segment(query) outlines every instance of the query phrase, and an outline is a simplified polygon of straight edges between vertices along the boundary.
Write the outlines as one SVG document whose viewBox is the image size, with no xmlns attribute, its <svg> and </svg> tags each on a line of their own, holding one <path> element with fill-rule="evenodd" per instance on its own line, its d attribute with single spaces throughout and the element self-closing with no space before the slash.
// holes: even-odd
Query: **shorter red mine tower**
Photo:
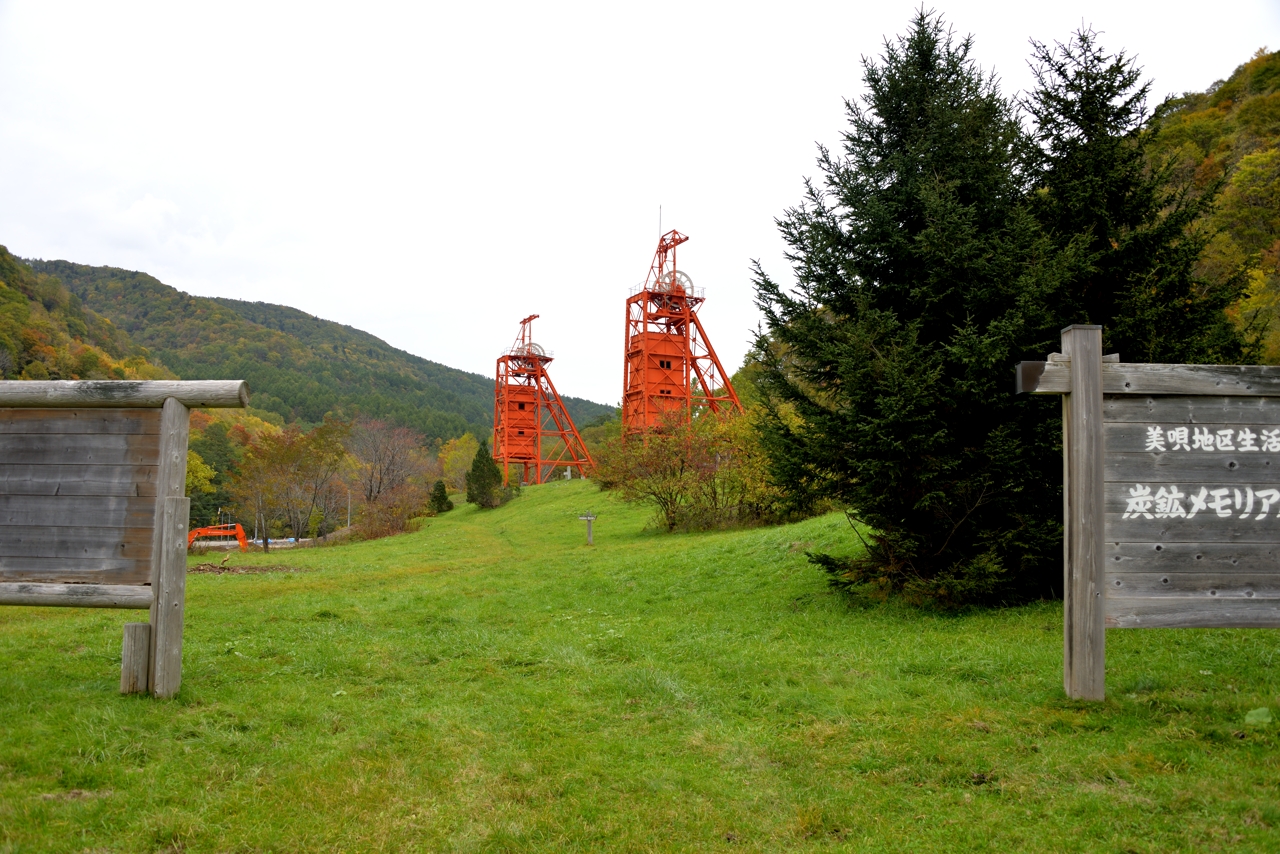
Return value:
<svg viewBox="0 0 1280 854">
<path fill-rule="evenodd" d="M 674 229 L 661 237 L 646 282 L 635 289 L 626 304 L 624 379 L 621 417 L 624 433 L 636 433 L 652 428 L 673 413 L 682 413 L 686 422 L 698 412 L 707 411 L 719 414 L 743 409 L 696 313 L 705 299 L 705 289 L 693 287 L 690 277 L 676 267 L 676 247 L 690 239 Z"/>
<path fill-rule="evenodd" d="M 532 341 L 531 324 L 539 315 L 534 314 L 522 320 L 519 334 L 513 346 L 497 359 L 494 418 L 493 457 L 502 467 L 506 484 L 513 465 L 522 466 L 521 483 L 538 485 L 558 466 L 576 468 L 583 477 L 594 464 L 545 368 L 553 359 L 551 354 Z"/>
</svg>

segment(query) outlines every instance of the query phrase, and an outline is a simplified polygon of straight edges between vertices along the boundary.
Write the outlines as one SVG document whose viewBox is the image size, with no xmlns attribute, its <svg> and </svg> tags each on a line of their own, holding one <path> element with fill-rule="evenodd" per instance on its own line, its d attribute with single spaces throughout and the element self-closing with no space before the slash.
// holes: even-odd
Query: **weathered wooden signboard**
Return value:
<svg viewBox="0 0 1280 854">
<path fill-rule="evenodd" d="M 190 407 L 244 407 L 249 397 L 243 381 L 0 381 L 0 605 L 70 606 L 149 609 L 150 623 L 127 623 L 123 642 L 121 691 L 148 691 L 162 697 L 175 695 L 181 682 L 181 655 L 189 500 L 184 496 Z"/>
<path fill-rule="evenodd" d="M 1063 330 L 1062 351 L 1045 362 L 1021 362 L 1017 367 L 1017 392 L 1063 395 L 1064 451 L 1064 684 L 1069 696 L 1088 699 L 1104 698 L 1105 628 L 1184 627 L 1280 627 L 1280 367 L 1124 364 L 1101 353 L 1101 327 L 1076 325 Z"/>
</svg>

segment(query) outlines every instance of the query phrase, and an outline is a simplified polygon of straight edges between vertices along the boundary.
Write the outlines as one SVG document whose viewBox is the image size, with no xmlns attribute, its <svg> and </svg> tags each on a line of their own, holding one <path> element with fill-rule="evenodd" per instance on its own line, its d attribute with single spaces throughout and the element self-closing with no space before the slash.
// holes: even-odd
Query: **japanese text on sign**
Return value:
<svg viewBox="0 0 1280 854">
<path fill-rule="evenodd" d="M 1224 451 L 1280 453 L 1280 428 L 1269 429 L 1261 428 L 1256 432 L 1248 427 L 1215 429 L 1208 427 L 1174 427 L 1146 426 L 1146 451 L 1164 452 L 1169 451 Z"/>
<path fill-rule="evenodd" d="M 1176 485 L 1160 485 L 1154 493 L 1150 485 L 1136 484 L 1130 491 L 1122 518 L 1193 518 L 1200 514 L 1225 518 L 1232 517 L 1259 520 L 1267 518 L 1273 508 L 1280 509 L 1280 489 L 1268 488 L 1255 490 L 1252 486 L 1211 488 L 1202 485 L 1197 492 L 1191 487 L 1186 494 Z"/>
</svg>

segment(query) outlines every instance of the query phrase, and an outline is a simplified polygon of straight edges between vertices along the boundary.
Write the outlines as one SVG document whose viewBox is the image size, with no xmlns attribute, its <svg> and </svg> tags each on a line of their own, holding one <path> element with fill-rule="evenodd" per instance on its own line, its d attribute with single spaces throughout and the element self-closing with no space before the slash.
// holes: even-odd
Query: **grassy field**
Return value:
<svg viewBox="0 0 1280 854">
<path fill-rule="evenodd" d="M 1276 725 L 1246 726 L 1246 712 L 1280 705 L 1275 657 L 1280 636 L 1263 631 L 1109 632 L 1109 701 L 1098 706 L 1067 701 L 1061 689 L 1061 611 L 1057 603 L 947 617 L 888 605 L 856 605 L 832 593 L 802 555 L 805 548 L 847 547 L 848 528 L 840 516 L 758 531 L 671 536 L 645 531 L 646 511 L 618 504 L 585 482 L 533 487 L 506 508 L 480 512 L 465 506 L 408 535 L 358 545 L 232 557 L 231 565 L 289 567 L 287 572 L 189 576 L 183 689 L 172 702 L 117 695 L 123 612 L 0 608 L 0 851 L 567 851 L 978 850 L 1069 851 L 1280 850 L 1280 767 Z M 586 547 L 578 510 L 597 509 L 596 547 Z"/>
</svg>

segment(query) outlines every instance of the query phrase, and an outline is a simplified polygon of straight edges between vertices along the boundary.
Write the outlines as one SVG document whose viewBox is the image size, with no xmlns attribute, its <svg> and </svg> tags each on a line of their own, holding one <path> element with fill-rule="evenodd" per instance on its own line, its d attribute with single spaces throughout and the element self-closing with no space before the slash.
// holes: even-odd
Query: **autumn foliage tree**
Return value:
<svg viewBox="0 0 1280 854">
<path fill-rule="evenodd" d="M 717 528 L 776 520 L 782 511 L 781 493 L 771 485 L 766 461 L 748 414 L 705 415 L 689 421 L 676 413 L 645 434 L 612 438 L 606 442 L 597 455 L 596 477 L 603 487 L 617 489 L 624 500 L 647 503 L 655 507 L 658 523 L 667 531 Z"/>
<path fill-rule="evenodd" d="M 470 432 L 461 436 L 447 441 L 440 450 L 438 459 L 443 471 L 443 478 L 450 491 L 462 491 L 466 486 L 466 476 L 474 461 L 480 443 Z"/>
<path fill-rule="evenodd" d="M 278 433 L 263 434 L 249 444 L 237 469 L 232 489 L 242 516 L 255 519 L 257 528 L 263 532 L 264 547 L 274 525 L 278 523 L 296 539 L 304 539 L 312 533 L 323 536 L 337 527 L 347 505 L 347 488 L 343 473 L 349 459 L 343 444 L 351 425 L 335 420 L 327 420 L 306 434 L 293 425 Z"/>
<path fill-rule="evenodd" d="M 366 537 L 385 535 L 405 530 L 411 517 L 421 511 L 428 501 L 428 483 L 439 466 L 425 451 L 422 436 L 410 429 L 371 419 L 357 419 L 345 443 L 354 463 L 353 470 L 354 483 L 360 502 L 359 534 Z"/>
</svg>

